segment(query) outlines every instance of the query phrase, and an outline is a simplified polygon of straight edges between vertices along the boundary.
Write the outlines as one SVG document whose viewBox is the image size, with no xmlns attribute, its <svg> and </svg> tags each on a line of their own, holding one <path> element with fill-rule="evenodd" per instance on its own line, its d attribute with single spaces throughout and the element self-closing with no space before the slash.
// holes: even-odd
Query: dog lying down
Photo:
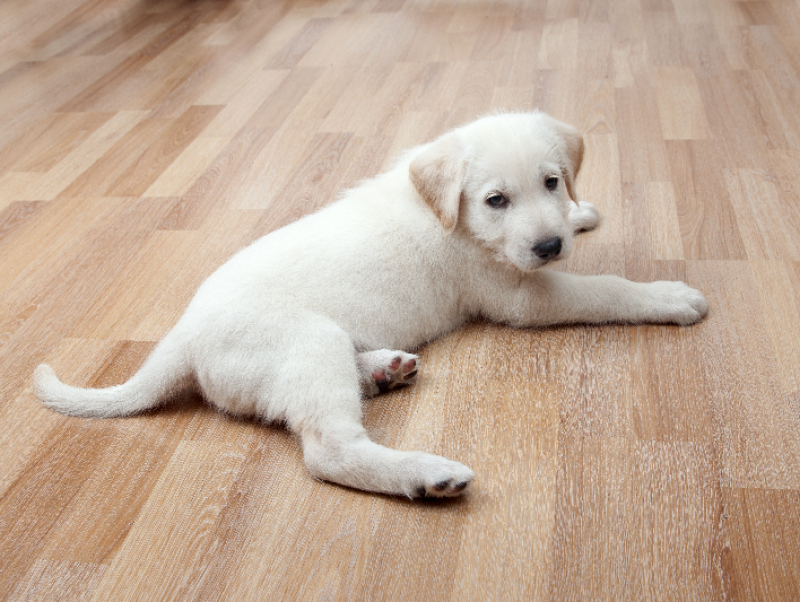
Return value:
<svg viewBox="0 0 800 602">
<path fill-rule="evenodd" d="M 599 212 L 590 204 L 576 200 L 574 182 L 582 161 L 583 141 L 577 130 L 542 113 L 494 115 L 482 118 L 407 152 L 391 170 L 356 187 L 330 206 L 265 236 L 234 256 L 203 283 L 181 318 L 127 383 L 102 389 L 83 389 L 62 384 L 49 366 L 42 364 L 35 371 L 35 392 L 46 406 L 68 415 L 99 418 L 125 416 L 156 407 L 179 388 L 197 386 L 207 400 L 228 413 L 284 422 L 302 441 L 305 464 L 314 477 L 358 489 L 409 496 L 453 497 L 466 491 L 475 474 L 466 465 L 424 452 L 397 451 L 371 441 L 362 424 L 362 397 L 414 381 L 420 360 L 409 352 L 479 315 L 517 328 L 573 323 L 662 323 L 691 324 L 706 316 L 707 304 L 701 293 L 680 282 L 635 283 L 615 276 L 578 276 L 541 268 L 571 254 L 574 233 L 596 227 Z"/>
</svg>

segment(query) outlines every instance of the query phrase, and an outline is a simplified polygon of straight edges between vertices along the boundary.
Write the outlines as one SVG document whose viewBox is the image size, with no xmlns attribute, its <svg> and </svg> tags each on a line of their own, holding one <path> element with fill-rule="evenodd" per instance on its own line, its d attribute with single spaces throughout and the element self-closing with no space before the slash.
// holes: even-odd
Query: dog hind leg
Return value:
<svg viewBox="0 0 800 602">
<path fill-rule="evenodd" d="M 358 489 L 411 497 L 449 497 L 464 493 L 475 474 L 464 465 L 427 453 L 394 450 L 374 442 L 369 437 L 362 423 L 361 371 L 368 360 L 381 360 L 380 365 L 393 364 L 398 352 L 371 352 L 357 355 L 349 336 L 335 324 L 317 316 L 306 316 L 298 331 L 298 323 L 294 322 L 293 345 L 281 350 L 282 361 L 269 385 L 269 397 L 282 405 L 280 412 L 291 430 L 299 434 L 302 442 L 305 462 L 313 477 Z M 401 356 L 400 368 L 417 358 Z"/>
<path fill-rule="evenodd" d="M 473 471 L 461 464 L 432 454 L 394 450 L 371 441 L 361 423 L 333 420 L 304 429 L 301 433 L 305 463 L 314 477 L 359 489 L 410 497 L 451 497 L 463 494 L 474 477 Z"/>
</svg>

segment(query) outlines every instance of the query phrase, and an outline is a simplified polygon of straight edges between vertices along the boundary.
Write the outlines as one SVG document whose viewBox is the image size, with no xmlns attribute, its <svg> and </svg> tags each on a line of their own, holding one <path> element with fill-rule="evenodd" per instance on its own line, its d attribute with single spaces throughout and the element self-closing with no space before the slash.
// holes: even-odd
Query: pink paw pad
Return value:
<svg viewBox="0 0 800 602">
<path fill-rule="evenodd" d="M 372 377 L 377 384 L 385 384 L 390 381 L 390 377 L 383 369 L 377 369 L 372 372 Z"/>
<path fill-rule="evenodd" d="M 419 360 L 417 356 L 400 351 L 386 349 L 361 353 L 358 358 L 359 366 L 362 376 L 362 381 L 366 394 L 370 396 L 393 389 L 398 386 L 413 384 L 419 369 Z"/>
<path fill-rule="evenodd" d="M 413 357 L 404 360 L 400 355 L 392 359 L 388 364 L 386 368 L 378 368 L 372 371 L 372 376 L 376 384 L 381 392 L 393 389 L 398 386 L 412 384 L 418 372 L 417 363 L 417 358 Z"/>
</svg>

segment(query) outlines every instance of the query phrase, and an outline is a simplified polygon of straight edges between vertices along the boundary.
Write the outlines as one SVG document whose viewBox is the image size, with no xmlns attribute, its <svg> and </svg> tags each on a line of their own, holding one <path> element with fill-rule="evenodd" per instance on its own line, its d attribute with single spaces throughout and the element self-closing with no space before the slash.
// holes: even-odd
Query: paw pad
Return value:
<svg viewBox="0 0 800 602">
<path fill-rule="evenodd" d="M 453 497 L 460 495 L 467 489 L 474 475 L 470 473 L 466 479 L 456 477 L 439 481 L 431 485 L 418 487 L 416 491 L 416 497 L 432 498 Z"/>
<path fill-rule="evenodd" d="M 372 395 L 394 389 L 399 386 L 413 384 L 419 368 L 419 360 L 417 356 L 398 351 L 386 350 L 361 353 L 359 357 L 359 366 L 362 376 L 362 381 L 364 388 L 368 395 Z"/>
<path fill-rule="evenodd" d="M 372 377 L 381 392 L 393 389 L 399 386 L 412 384 L 418 372 L 417 363 L 417 358 L 412 356 L 404 361 L 404 358 L 397 356 L 390 361 L 387 367 L 383 368 L 377 368 L 372 371 Z"/>
</svg>

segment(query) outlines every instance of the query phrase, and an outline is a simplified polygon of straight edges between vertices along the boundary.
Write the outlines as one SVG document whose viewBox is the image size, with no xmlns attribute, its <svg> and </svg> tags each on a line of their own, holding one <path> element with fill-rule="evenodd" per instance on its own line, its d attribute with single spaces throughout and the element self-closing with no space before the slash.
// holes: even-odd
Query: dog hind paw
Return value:
<svg viewBox="0 0 800 602">
<path fill-rule="evenodd" d="M 414 489 L 411 497 L 420 498 L 424 497 L 431 498 L 454 497 L 464 494 L 468 489 L 475 475 L 473 471 L 462 464 L 442 458 L 425 454 L 424 467 L 420 476 L 421 480 Z"/>
<path fill-rule="evenodd" d="M 370 396 L 393 389 L 399 386 L 414 384 L 419 368 L 419 357 L 415 355 L 396 350 L 383 350 L 361 353 L 358 357 L 358 365 L 364 390 Z"/>
</svg>

